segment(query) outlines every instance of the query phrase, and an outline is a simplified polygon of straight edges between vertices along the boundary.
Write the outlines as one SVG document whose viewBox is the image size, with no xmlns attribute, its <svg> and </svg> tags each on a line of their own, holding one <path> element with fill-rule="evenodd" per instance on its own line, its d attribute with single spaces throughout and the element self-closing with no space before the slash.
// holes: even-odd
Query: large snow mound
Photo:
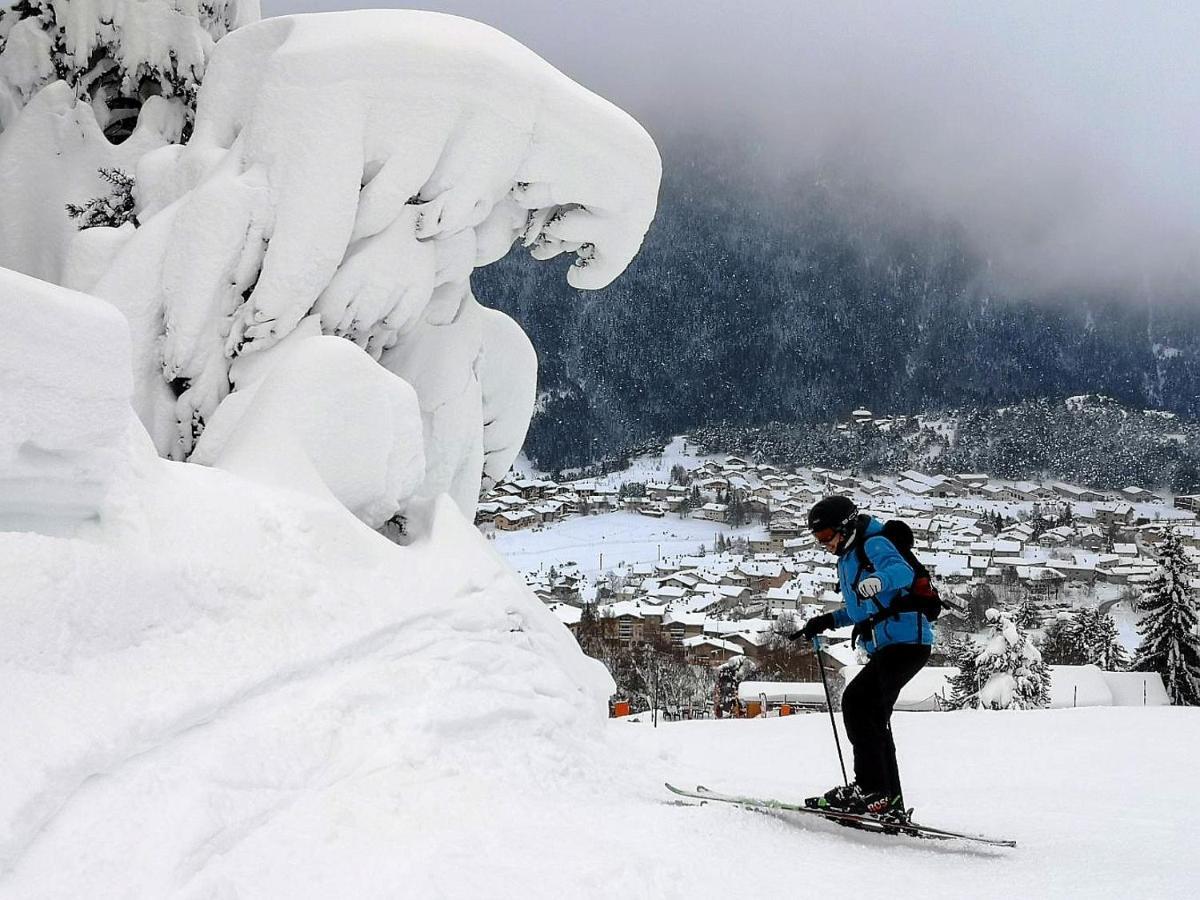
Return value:
<svg viewBox="0 0 1200 900">
<path fill-rule="evenodd" d="M 518 785 L 583 759 L 605 716 L 612 680 L 492 550 L 449 498 L 412 499 L 421 475 L 420 417 L 412 390 L 347 340 L 302 334 L 237 370 L 251 400 L 216 455 L 219 468 L 162 461 L 132 413 L 128 325 L 107 303 L 17 274 L 0 271 L 0 585 L 0 719 L 0 896 L 211 896 L 228 888 L 271 896 L 370 895 L 353 889 L 355 870 L 392 895 L 421 860 L 394 852 L 410 823 L 394 809 L 419 785 L 432 782 L 461 792 L 481 760 Z M 249 879 L 220 873 L 231 851 L 261 839 L 280 852 Z M 364 524 L 408 500 L 407 545 L 398 546 Z M 32 530 L 32 523 L 70 519 L 75 527 Z"/>
<path fill-rule="evenodd" d="M 0 533 L 0 580 L 6 587 L 0 618 L 0 715 L 6 723 L 0 747 L 0 892 L 5 896 L 211 896 L 230 884 L 259 896 L 393 896 L 411 870 L 421 871 L 420 823 L 408 803 L 431 790 L 461 798 L 483 771 L 526 785 L 543 764 L 570 768 L 602 723 L 611 681 L 444 497 L 424 514 L 409 546 L 399 548 L 327 500 L 262 486 L 219 470 L 149 457 L 113 500 L 100 527 L 77 539 Z M 261 842 L 270 849 L 252 874 L 222 871 Z"/>
<path fill-rule="evenodd" d="M 140 431 L 130 409 L 129 333 L 126 322 L 116 310 L 101 301 L 6 269 L 0 269 L 0 529 L 26 529 L 59 532 L 97 518 L 111 483 L 126 469 L 132 430 Z"/>
<path fill-rule="evenodd" d="M 523 46 L 486 26 L 456 17 L 413 11 L 360 11 L 271 19 L 243 27 L 216 44 L 198 100 L 195 132 L 188 144 L 147 153 L 136 170 L 139 214 L 145 225 L 133 235 L 93 290 L 126 310 L 134 324 L 135 359 L 146 360 L 150 343 L 162 370 L 155 377 L 180 388 L 165 428 L 159 391 L 141 389 L 139 413 L 163 454 L 185 459 L 230 390 L 233 361 L 271 347 L 315 313 L 322 332 L 349 338 L 412 385 L 421 405 L 428 466 L 422 497 L 449 492 L 465 510 L 474 505 L 485 463 L 489 479 L 506 470 L 516 456 L 532 410 L 536 357 L 515 323 L 478 306 L 468 284 L 473 268 L 496 261 L 519 239 L 539 258 L 574 254 L 567 278 L 575 287 L 602 288 L 621 272 L 636 253 L 654 214 L 662 165 L 652 140 L 631 117 L 569 79 Z"/>
</svg>

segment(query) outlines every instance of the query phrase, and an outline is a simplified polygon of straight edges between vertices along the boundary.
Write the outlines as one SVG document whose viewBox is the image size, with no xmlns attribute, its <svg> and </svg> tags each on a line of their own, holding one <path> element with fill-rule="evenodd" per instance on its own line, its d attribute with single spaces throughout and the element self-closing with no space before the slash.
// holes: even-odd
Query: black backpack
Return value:
<svg viewBox="0 0 1200 900">
<path fill-rule="evenodd" d="M 945 602 L 932 582 L 928 571 L 913 553 L 914 536 L 910 527 L 902 520 L 887 520 L 881 532 L 870 537 L 884 537 L 889 540 L 915 573 L 913 583 L 907 591 L 894 599 L 890 607 L 885 609 L 875 600 L 879 611 L 868 620 L 872 627 L 885 618 L 894 618 L 905 612 L 916 612 L 933 622 L 947 608 L 956 609 L 956 605 Z M 868 517 L 862 516 L 859 525 L 859 533 L 863 538 L 856 543 L 855 548 L 861 574 L 874 572 L 875 568 L 869 559 L 865 549 L 866 537 L 864 533 Z"/>
</svg>

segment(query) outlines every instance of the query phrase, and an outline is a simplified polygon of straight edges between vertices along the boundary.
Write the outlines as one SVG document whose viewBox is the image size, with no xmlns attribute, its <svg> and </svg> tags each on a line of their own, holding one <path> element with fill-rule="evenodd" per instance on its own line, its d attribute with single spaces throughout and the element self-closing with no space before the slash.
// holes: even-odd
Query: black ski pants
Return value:
<svg viewBox="0 0 1200 900">
<path fill-rule="evenodd" d="M 893 797 L 900 793 L 900 783 L 895 746 L 890 725 L 893 708 L 901 690 L 927 662 L 931 653 L 930 646 L 915 644 L 893 644 L 876 651 L 864 667 L 845 689 L 842 696 L 843 717 L 847 734 L 853 748 L 855 779 L 864 792 L 882 791 Z"/>
</svg>

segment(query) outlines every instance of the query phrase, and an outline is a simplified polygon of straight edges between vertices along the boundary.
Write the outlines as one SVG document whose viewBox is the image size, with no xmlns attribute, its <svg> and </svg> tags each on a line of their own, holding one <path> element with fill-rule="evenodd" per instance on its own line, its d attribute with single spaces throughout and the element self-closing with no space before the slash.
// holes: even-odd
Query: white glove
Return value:
<svg viewBox="0 0 1200 900">
<path fill-rule="evenodd" d="M 882 580 L 877 576 L 873 575 L 861 580 L 857 586 L 857 592 L 861 598 L 871 598 L 877 595 L 882 589 Z"/>
</svg>

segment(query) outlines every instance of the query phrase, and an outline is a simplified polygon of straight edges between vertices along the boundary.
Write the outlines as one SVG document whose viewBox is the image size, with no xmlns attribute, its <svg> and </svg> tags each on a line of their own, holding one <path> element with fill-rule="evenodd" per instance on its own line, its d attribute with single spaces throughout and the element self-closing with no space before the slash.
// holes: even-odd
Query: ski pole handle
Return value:
<svg viewBox="0 0 1200 900">
<path fill-rule="evenodd" d="M 815 651 L 819 652 L 821 649 L 821 635 L 813 635 L 812 640 L 813 646 Z"/>
</svg>

